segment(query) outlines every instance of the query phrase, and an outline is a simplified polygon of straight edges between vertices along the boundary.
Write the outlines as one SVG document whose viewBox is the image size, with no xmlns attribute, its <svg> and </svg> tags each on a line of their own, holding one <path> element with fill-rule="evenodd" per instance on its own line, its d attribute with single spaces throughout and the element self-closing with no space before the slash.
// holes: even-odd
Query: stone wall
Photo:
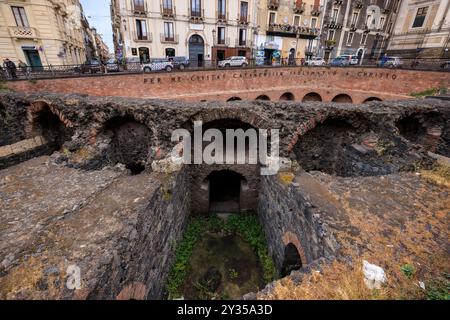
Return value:
<svg viewBox="0 0 450 320">
<path fill-rule="evenodd" d="M 285 182 L 282 174 L 276 176 L 262 176 L 259 197 L 258 210 L 260 219 L 263 226 L 268 244 L 269 252 L 272 256 L 279 272 L 283 264 L 285 248 L 287 244 L 291 243 L 295 245 L 301 258 L 303 267 L 320 258 L 333 259 L 338 248 L 331 234 L 327 234 L 327 230 L 317 210 L 309 203 L 295 183 Z"/>
<path fill-rule="evenodd" d="M 271 101 L 277 101 L 287 93 L 292 94 L 294 101 L 302 101 L 307 94 L 314 93 L 320 95 L 321 101 L 330 102 L 339 94 L 348 94 L 354 103 L 361 103 L 371 98 L 386 100 L 409 99 L 411 93 L 423 91 L 431 88 L 450 87 L 450 77 L 444 72 L 352 67 L 341 68 L 329 67 L 282 67 L 280 68 L 271 68 L 195 71 L 171 73 L 106 75 L 74 78 L 38 80 L 34 83 L 23 81 L 8 82 L 7 86 L 15 91 L 38 92 L 69 93 L 86 94 L 96 96 L 114 96 L 148 98 L 172 99 L 188 101 L 226 101 L 234 96 L 244 100 L 254 100 L 261 95 L 267 95 Z"/>
</svg>

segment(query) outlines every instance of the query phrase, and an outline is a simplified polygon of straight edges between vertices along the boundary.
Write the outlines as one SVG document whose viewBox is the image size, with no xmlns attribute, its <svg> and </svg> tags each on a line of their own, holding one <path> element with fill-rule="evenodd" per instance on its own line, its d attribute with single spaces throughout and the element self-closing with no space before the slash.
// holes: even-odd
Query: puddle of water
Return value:
<svg viewBox="0 0 450 320">
<path fill-rule="evenodd" d="M 260 266 L 258 258 L 250 244 L 236 234 L 220 234 L 206 233 L 198 241 L 192 253 L 189 266 L 190 270 L 189 274 L 183 286 L 183 295 L 185 299 L 229 299 L 238 298 L 249 292 L 255 292 L 264 286 L 262 270 Z"/>
</svg>

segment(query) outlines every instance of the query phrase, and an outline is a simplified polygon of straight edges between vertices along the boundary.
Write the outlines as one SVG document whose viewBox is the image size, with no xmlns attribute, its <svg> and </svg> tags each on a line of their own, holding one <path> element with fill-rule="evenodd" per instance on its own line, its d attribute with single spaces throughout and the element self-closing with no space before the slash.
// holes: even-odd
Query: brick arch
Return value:
<svg viewBox="0 0 450 320">
<path fill-rule="evenodd" d="M 345 93 L 343 93 L 336 95 L 332 100 L 332 102 L 339 103 L 353 103 L 353 100 L 351 96 Z"/>
<path fill-rule="evenodd" d="M 243 100 L 241 98 L 237 96 L 232 96 L 234 97 L 229 97 L 231 98 L 227 99 L 227 102 L 235 101 L 239 101 Z"/>
<path fill-rule="evenodd" d="M 281 101 L 295 101 L 295 97 L 293 93 L 291 92 L 286 92 L 282 94 L 279 99 Z"/>
<path fill-rule="evenodd" d="M 364 103 L 372 101 L 382 101 L 382 99 L 378 97 L 372 96 L 367 98 L 362 102 Z"/>
<path fill-rule="evenodd" d="M 62 112 L 53 106 L 53 104 L 44 100 L 38 100 L 31 103 L 26 112 L 27 122 L 25 129 L 27 136 L 31 137 L 36 130 L 36 123 L 37 119 L 42 111 L 43 111 L 47 108 L 53 114 L 58 117 L 60 121 L 65 127 L 69 128 L 73 128 L 74 126 L 72 122 L 66 118 Z"/>
<path fill-rule="evenodd" d="M 321 102 L 323 100 L 322 97 L 319 93 L 315 92 L 309 92 L 303 97 L 302 102 L 310 102 L 314 101 Z"/>
<path fill-rule="evenodd" d="M 255 100 L 260 101 L 269 101 L 271 100 L 269 96 L 264 94 L 262 94 L 258 96 L 255 99 Z"/>
<path fill-rule="evenodd" d="M 307 265 L 308 263 L 305 252 L 297 235 L 290 231 L 286 231 L 288 232 L 285 232 L 282 238 L 282 239 L 284 246 L 286 246 L 290 243 L 292 243 L 296 248 L 300 256 L 303 265 Z"/>
</svg>

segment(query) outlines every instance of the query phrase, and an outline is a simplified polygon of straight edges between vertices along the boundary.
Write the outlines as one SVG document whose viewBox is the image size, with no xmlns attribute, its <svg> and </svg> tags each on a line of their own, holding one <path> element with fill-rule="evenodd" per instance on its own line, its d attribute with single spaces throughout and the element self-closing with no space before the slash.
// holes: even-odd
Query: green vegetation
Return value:
<svg viewBox="0 0 450 320">
<path fill-rule="evenodd" d="M 231 268 L 232 269 L 227 270 L 229 271 L 229 278 L 232 279 L 236 279 L 238 276 L 239 275 L 237 271 L 236 270 Z"/>
<path fill-rule="evenodd" d="M 427 284 L 426 293 L 426 298 L 429 300 L 450 300 L 450 274 L 448 273 L 443 273 L 442 276 L 434 280 Z"/>
<path fill-rule="evenodd" d="M 414 92 L 410 94 L 411 96 L 415 97 L 419 97 L 432 96 L 437 94 L 441 91 L 440 90 L 439 88 L 432 88 L 419 92 Z"/>
<path fill-rule="evenodd" d="M 249 242 L 254 249 L 260 261 L 263 271 L 264 281 L 269 282 L 275 279 L 276 272 L 274 264 L 267 251 L 267 246 L 262 228 L 256 215 L 237 215 L 234 214 L 229 216 L 226 221 L 221 219 L 216 215 L 193 217 L 189 221 L 187 229 L 182 240 L 178 245 L 176 252 L 175 260 L 168 278 L 166 289 L 167 289 L 169 299 L 173 299 L 181 296 L 180 290 L 188 275 L 189 269 L 189 261 L 195 245 L 202 234 L 209 232 L 217 233 L 221 232 L 228 233 L 236 233 Z M 230 271 L 229 276 L 238 277 L 237 271 Z"/>
<path fill-rule="evenodd" d="M 411 278 L 413 275 L 415 271 L 414 267 L 412 265 L 408 264 L 405 264 L 400 268 L 402 272 L 406 277 Z"/>
</svg>

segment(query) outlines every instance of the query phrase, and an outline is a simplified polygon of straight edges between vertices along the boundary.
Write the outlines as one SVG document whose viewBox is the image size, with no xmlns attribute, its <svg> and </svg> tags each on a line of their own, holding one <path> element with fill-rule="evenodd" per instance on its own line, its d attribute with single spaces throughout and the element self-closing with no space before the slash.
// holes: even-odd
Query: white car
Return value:
<svg viewBox="0 0 450 320">
<path fill-rule="evenodd" d="M 248 66 L 248 62 L 246 58 L 247 57 L 239 56 L 233 56 L 226 59 L 218 62 L 218 67 L 226 68 L 233 67 L 244 67 Z"/>
<path fill-rule="evenodd" d="M 403 61 L 398 57 L 388 57 L 386 62 L 385 62 L 383 66 L 386 67 L 394 68 L 401 67 L 403 65 Z"/>
<path fill-rule="evenodd" d="M 167 72 L 171 72 L 173 70 L 173 66 L 172 62 L 167 60 L 162 59 L 160 60 L 153 60 L 148 63 L 143 64 L 142 67 L 142 71 L 147 72 L 157 71 L 166 70 Z"/>
<path fill-rule="evenodd" d="M 345 58 L 343 59 L 347 59 L 349 60 L 349 64 L 352 65 L 357 65 L 358 63 L 358 56 L 356 55 L 342 55 L 339 57 Z"/>
<path fill-rule="evenodd" d="M 309 60 L 305 61 L 305 66 L 322 66 L 326 64 L 325 60 L 322 58 L 318 57 L 314 57 Z"/>
</svg>

